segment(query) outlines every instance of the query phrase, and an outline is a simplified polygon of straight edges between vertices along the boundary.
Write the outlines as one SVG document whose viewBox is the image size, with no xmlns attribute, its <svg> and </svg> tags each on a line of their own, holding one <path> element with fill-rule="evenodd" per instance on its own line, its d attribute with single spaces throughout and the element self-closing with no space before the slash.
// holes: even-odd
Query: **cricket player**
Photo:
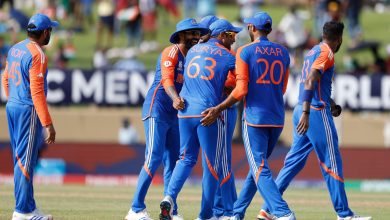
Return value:
<svg viewBox="0 0 390 220">
<path fill-rule="evenodd" d="M 177 197 L 197 160 L 200 146 L 202 149 L 203 180 L 201 210 L 200 208 L 199 219 L 209 219 L 213 218 L 213 207 L 216 188 L 224 183 L 227 179 L 222 179 L 218 171 L 222 159 L 218 154 L 223 147 L 223 122 L 221 119 L 206 126 L 201 125 L 201 120 L 204 115 L 203 111 L 211 106 L 215 106 L 223 101 L 223 93 L 226 79 L 229 71 L 235 70 L 235 57 L 230 53 L 229 46 L 234 43 L 235 33 L 239 32 L 241 28 L 234 27 L 231 23 L 223 19 L 219 19 L 210 25 L 211 39 L 207 42 L 196 45 L 190 49 L 186 58 L 183 89 L 180 94 L 181 99 L 185 100 L 185 107 L 179 111 L 180 147 L 180 158 L 173 172 L 165 197 L 160 205 L 160 219 L 167 220 L 172 218 L 172 209 Z"/>
<path fill-rule="evenodd" d="M 51 21 L 45 14 L 35 14 L 30 19 L 28 23 L 27 32 L 28 38 L 18 43 L 11 47 L 8 53 L 6 64 L 2 81 L 5 92 L 8 99 L 6 106 L 6 112 L 11 145 L 13 154 L 14 166 L 14 194 L 16 203 L 12 219 L 17 220 L 37 219 L 46 220 L 52 220 L 53 216 L 43 214 L 36 206 L 34 198 L 33 184 L 34 168 L 38 160 L 38 151 L 43 139 L 42 131 L 44 130 L 46 134 L 45 142 L 51 144 L 55 142 L 56 133 L 53 122 L 51 118 L 46 100 L 47 90 L 47 67 L 48 61 L 46 56 L 43 51 L 42 47 L 48 44 L 51 36 L 52 28 L 58 26 L 58 21 Z"/>
<path fill-rule="evenodd" d="M 197 23 L 195 19 L 189 18 L 181 21 L 176 25 L 176 31 L 171 35 L 170 39 L 171 45 L 164 49 L 157 61 L 156 70 L 156 74 L 152 85 L 148 92 L 143 105 L 142 117 L 143 117 L 146 139 L 145 162 L 140 172 L 136 191 L 135 192 L 132 205 L 125 219 L 130 220 L 149 220 L 150 218 L 146 210 L 145 200 L 146 194 L 156 171 L 162 162 L 164 166 L 164 195 L 167 191 L 167 187 L 177 160 L 179 159 L 179 152 L 180 148 L 177 110 L 184 109 L 184 101 L 178 94 L 182 88 L 185 58 L 188 51 L 192 46 L 198 43 L 200 36 L 207 33 L 208 29 L 201 26 Z M 177 213 L 177 207 L 175 206 L 173 213 L 175 219 L 182 219 Z"/>
<path fill-rule="evenodd" d="M 221 220 L 229 219 L 233 214 L 233 205 L 237 198 L 237 196 L 234 179 L 234 175 L 231 170 L 231 162 L 232 140 L 236 122 L 237 118 L 237 110 L 236 106 L 232 106 L 234 107 L 229 108 L 222 112 L 223 123 L 224 127 L 224 142 L 223 146 L 217 154 L 221 155 L 222 159 L 220 161 L 221 163 L 219 171 L 223 177 L 227 181 L 223 181 L 223 184 L 218 187 L 216 192 L 214 206 L 213 210 L 214 216 Z M 229 71 L 228 78 L 225 83 L 225 88 L 224 97 L 226 98 L 235 86 L 235 75 Z M 219 18 L 213 15 L 210 15 L 203 18 L 200 22 L 201 25 L 208 27 L 214 22 L 218 20 Z M 211 31 L 210 33 L 201 37 L 200 42 L 206 42 L 210 39 Z M 226 45 L 229 50 L 234 53 L 231 49 L 231 45 Z"/>
<path fill-rule="evenodd" d="M 283 220 L 295 220 L 295 216 L 281 196 L 277 188 L 268 165 L 267 158 L 272 151 L 282 131 L 284 124 L 284 108 L 283 95 L 286 89 L 289 73 L 289 65 L 290 61 L 287 49 L 280 45 L 269 41 L 267 35 L 272 31 L 272 18 L 265 12 L 255 13 L 255 16 L 244 21 L 248 26 L 249 33 L 253 42 L 239 48 L 236 55 L 236 76 L 237 84 L 235 88 L 226 100 L 217 106 L 206 110 L 207 116 L 202 119 L 202 125 L 208 125 L 214 122 L 222 110 L 224 110 L 240 100 L 245 96 L 244 100 L 245 104 L 243 115 L 243 138 L 249 164 L 250 170 L 246 181 L 255 185 L 262 196 L 270 205 L 270 209 L 275 213 L 276 219 Z M 232 219 L 242 219 L 245 217 L 237 214 Z"/>
<path fill-rule="evenodd" d="M 337 214 L 337 220 L 371 220 L 371 217 L 363 217 L 355 214 L 350 210 L 345 190 L 342 166 L 342 160 L 339 148 L 337 132 L 332 116 L 338 117 L 341 112 L 341 107 L 336 105 L 331 98 L 332 85 L 332 81 L 334 77 L 334 56 L 338 51 L 342 43 L 342 36 L 344 27 L 343 23 L 332 21 L 324 24 L 323 29 L 322 42 L 314 47 L 307 53 L 305 57 L 301 75 L 299 94 L 299 101 L 293 112 L 293 123 L 295 128 L 293 134 L 293 142 L 290 150 L 285 159 L 284 166 L 279 173 L 276 183 L 281 194 L 285 191 L 292 180 L 303 168 L 310 153 L 314 149 L 317 155 L 319 164 L 324 178 L 326 182 L 333 206 Z M 258 218 L 264 220 L 272 219 L 273 212 L 271 210 L 267 200 L 259 214 Z"/>
</svg>

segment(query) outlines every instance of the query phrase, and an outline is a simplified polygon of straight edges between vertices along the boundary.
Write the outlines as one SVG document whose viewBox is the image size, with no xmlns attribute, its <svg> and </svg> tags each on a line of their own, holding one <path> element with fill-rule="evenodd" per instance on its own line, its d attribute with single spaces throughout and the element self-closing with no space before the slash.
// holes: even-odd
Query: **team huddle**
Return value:
<svg viewBox="0 0 390 220">
<path fill-rule="evenodd" d="M 150 220 L 145 203 L 145 197 L 158 167 L 163 163 L 164 169 L 164 196 L 160 204 L 159 220 L 180 220 L 186 217 L 179 214 L 178 196 L 197 161 L 198 155 L 201 148 L 203 170 L 202 197 L 198 220 L 232 219 L 236 220 L 244 219 L 246 210 L 257 191 L 263 196 L 264 204 L 257 216 L 258 220 L 296 220 L 295 215 L 282 196 L 291 181 L 303 168 L 310 152 L 315 150 L 338 220 L 369 220 L 373 218 L 358 216 L 349 208 L 344 185 L 341 157 L 333 117 L 340 115 L 341 109 L 331 98 L 331 88 L 334 75 L 334 55 L 342 45 L 343 23 L 333 21 L 325 23 L 323 30 L 323 41 L 311 49 L 305 58 L 301 76 L 298 103 L 293 112 L 293 142 L 282 169 L 274 181 L 268 160 L 283 129 L 285 117 L 283 97 L 288 84 L 290 60 L 288 50 L 281 45 L 270 41 L 267 36 L 272 30 L 272 18 L 265 12 L 260 12 L 245 21 L 252 42 L 241 47 L 235 53 L 231 48 L 237 34 L 242 28 L 233 26 L 229 21 L 212 16 L 205 17 L 199 23 L 191 18 L 180 21 L 170 39 L 171 45 L 165 48 L 158 59 L 154 81 L 145 98 L 142 114 L 146 137 L 145 162 L 140 172 L 137 186 L 129 212 L 125 215 L 125 220 Z M 48 132 L 47 143 L 54 143 L 55 131 L 44 99 L 47 89 L 47 61 L 40 47 L 46 44 L 53 26 L 59 25 L 42 14 L 30 19 L 28 33 L 40 32 L 39 36 L 29 35 L 29 39 L 12 47 L 25 51 L 29 55 L 22 57 L 8 56 L 3 82 L 8 97 L 7 112 L 12 147 L 14 152 L 16 205 L 12 220 L 36 219 L 51 220 L 53 216 L 44 214 L 37 209 L 34 201 L 32 182 L 33 172 L 32 168 L 37 159 L 38 131 L 44 126 Z M 237 111 L 234 105 L 241 100 L 245 101 L 242 117 L 242 135 L 249 166 L 247 177 L 238 198 L 231 166 L 231 144 L 237 116 Z M 20 120 L 26 121 L 26 127 L 20 128 L 13 126 Z"/>
<path fill-rule="evenodd" d="M 143 106 L 143 116 L 146 138 L 145 162 L 140 172 L 137 188 L 129 212 L 124 219 L 131 220 L 147 220 L 151 219 L 146 209 L 145 198 L 153 177 L 159 165 L 163 162 L 164 168 L 164 197 L 160 204 L 159 220 L 180 220 L 185 218 L 179 214 L 178 195 L 196 162 L 201 148 L 203 170 L 202 197 L 198 220 L 225 219 L 237 220 L 244 219 L 246 210 L 258 190 L 265 202 L 256 219 L 261 220 L 296 220 L 295 216 L 282 196 L 291 181 L 303 167 L 310 152 L 314 149 L 317 154 L 322 173 L 326 182 L 338 220 L 369 220 L 373 218 L 356 215 L 350 210 L 346 196 L 336 129 L 332 118 L 340 115 L 341 109 L 331 98 L 331 86 L 334 75 L 334 55 L 341 45 L 344 26 L 341 22 L 327 22 L 323 28 L 323 41 L 311 49 L 305 58 L 301 78 L 298 104 L 294 110 L 293 117 L 294 129 L 292 146 L 285 160 L 284 166 L 274 182 L 267 160 L 271 154 L 283 129 L 285 116 L 283 96 L 286 91 L 289 75 L 290 58 L 287 49 L 279 44 L 269 41 L 267 36 L 272 30 L 272 19 L 266 12 L 260 12 L 245 20 L 252 42 L 239 48 L 235 53 L 230 47 L 235 41 L 235 36 L 242 29 L 232 25 L 229 21 L 212 16 L 205 17 L 198 23 L 191 18 L 180 21 L 170 39 L 172 45 L 164 49 L 157 62 L 155 79 L 148 93 Z M 244 108 L 242 116 L 242 136 L 250 169 L 238 199 L 231 167 L 231 144 L 237 115 L 235 103 L 244 100 Z"/>
</svg>

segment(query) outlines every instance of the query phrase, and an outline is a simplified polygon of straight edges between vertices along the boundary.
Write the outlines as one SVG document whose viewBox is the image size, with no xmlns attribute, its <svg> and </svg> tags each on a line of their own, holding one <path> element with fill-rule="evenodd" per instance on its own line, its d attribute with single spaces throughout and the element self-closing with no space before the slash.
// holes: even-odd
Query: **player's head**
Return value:
<svg viewBox="0 0 390 220">
<path fill-rule="evenodd" d="M 197 23 L 195 19 L 191 18 L 187 18 L 177 23 L 176 27 L 176 31 L 171 35 L 170 40 L 171 43 L 176 43 L 185 44 L 186 48 L 189 49 L 194 45 L 198 43 L 200 36 L 208 33 L 209 29 L 202 26 L 198 23 Z"/>
<path fill-rule="evenodd" d="M 50 42 L 51 32 L 53 27 L 56 27 L 60 24 L 56 21 L 52 21 L 48 16 L 39 13 L 34 15 L 30 18 L 27 28 L 27 33 L 29 37 L 34 39 L 38 41 L 41 45 L 46 45 Z"/>
<path fill-rule="evenodd" d="M 218 20 L 219 18 L 213 15 L 210 15 L 203 17 L 199 23 L 199 24 L 203 26 L 203 27 L 210 28 L 210 25 L 214 22 Z M 199 43 L 203 43 L 208 41 L 209 40 L 211 35 L 211 31 L 210 31 L 206 34 L 201 36 L 199 42 Z"/>
<path fill-rule="evenodd" d="M 252 41 L 254 40 L 256 32 L 262 36 L 267 36 L 272 30 L 272 19 L 270 15 L 268 13 L 264 12 L 257 12 L 253 17 L 244 19 L 244 23 L 247 24 L 248 30 Z"/>
<path fill-rule="evenodd" d="M 342 37 L 344 28 L 344 24 L 342 22 L 334 21 L 328 21 L 330 22 L 326 22 L 323 27 L 323 32 L 322 36 L 324 41 L 325 41 L 329 44 L 335 54 L 338 51 L 342 43 Z"/>
<path fill-rule="evenodd" d="M 226 48 L 230 50 L 231 49 L 231 45 L 235 42 L 235 38 L 236 34 L 242 30 L 242 28 L 233 26 L 230 22 L 224 19 L 219 19 L 211 24 L 210 27 L 211 37 L 216 38 L 221 41 L 222 45 L 226 47 Z"/>
</svg>

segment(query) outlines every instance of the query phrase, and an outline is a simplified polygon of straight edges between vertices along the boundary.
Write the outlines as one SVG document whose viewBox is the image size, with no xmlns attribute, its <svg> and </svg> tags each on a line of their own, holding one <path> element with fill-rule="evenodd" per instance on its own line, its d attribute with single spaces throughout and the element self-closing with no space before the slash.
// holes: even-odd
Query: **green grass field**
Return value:
<svg viewBox="0 0 390 220">
<path fill-rule="evenodd" d="M 37 203 L 42 210 L 53 215 L 56 220 L 65 220 L 69 219 L 86 220 L 106 220 L 123 219 L 128 210 L 135 187 L 128 186 L 102 187 L 73 185 L 55 186 L 37 185 L 35 188 L 35 194 Z M 331 205 L 327 190 L 311 189 L 295 189 L 291 188 L 286 192 L 284 197 L 287 201 L 299 220 L 335 220 L 336 216 Z M 390 193 L 371 193 L 361 192 L 354 190 L 347 191 L 351 208 L 359 213 L 372 216 L 376 220 L 385 220 L 390 219 Z M 195 219 L 199 211 L 201 195 L 200 188 L 186 185 L 179 197 L 179 211 L 185 219 Z M 12 186 L 6 185 L 0 185 L 0 219 L 11 219 L 14 203 Z M 162 186 L 152 186 L 147 196 L 147 204 L 148 210 L 153 219 L 158 219 L 159 208 L 159 204 L 162 198 Z M 263 201 L 259 195 L 253 201 L 246 214 L 246 219 L 254 219 Z"/>
</svg>

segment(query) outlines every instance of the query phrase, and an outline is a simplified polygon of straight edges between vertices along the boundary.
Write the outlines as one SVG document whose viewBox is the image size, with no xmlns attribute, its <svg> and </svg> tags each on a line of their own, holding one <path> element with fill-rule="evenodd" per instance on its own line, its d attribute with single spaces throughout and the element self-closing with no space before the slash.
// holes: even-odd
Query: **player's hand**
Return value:
<svg viewBox="0 0 390 220">
<path fill-rule="evenodd" d="M 297 129 L 298 134 L 302 135 L 302 134 L 306 133 L 309 127 L 309 114 L 307 113 L 302 113 L 301 117 L 300 118 L 299 122 L 296 129 Z"/>
<path fill-rule="evenodd" d="M 221 112 L 218 107 L 212 107 L 207 109 L 200 114 L 205 115 L 205 117 L 200 121 L 203 126 L 208 126 L 214 123 L 220 115 Z"/>
<path fill-rule="evenodd" d="M 56 143 L 55 142 L 55 140 L 56 132 L 54 127 L 53 124 L 51 124 L 46 126 L 45 125 L 45 130 L 47 137 L 45 139 L 45 143 L 50 144 Z"/>
<path fill-rule="evenodd" d="M 175 108 L 177 110 L 181 110 L 185 108 L 185 106 L 184 99 L 181 97 L 177 97 L 173 102 L 173 108 Z"/>
<path fill-rule="evenodd" d="M 333 117 L 337 117 L 340 116 L 340 115 L 342 111 L 342 109 L 340 105 L 331 105 L 331 112 Z"/>
</svg>

